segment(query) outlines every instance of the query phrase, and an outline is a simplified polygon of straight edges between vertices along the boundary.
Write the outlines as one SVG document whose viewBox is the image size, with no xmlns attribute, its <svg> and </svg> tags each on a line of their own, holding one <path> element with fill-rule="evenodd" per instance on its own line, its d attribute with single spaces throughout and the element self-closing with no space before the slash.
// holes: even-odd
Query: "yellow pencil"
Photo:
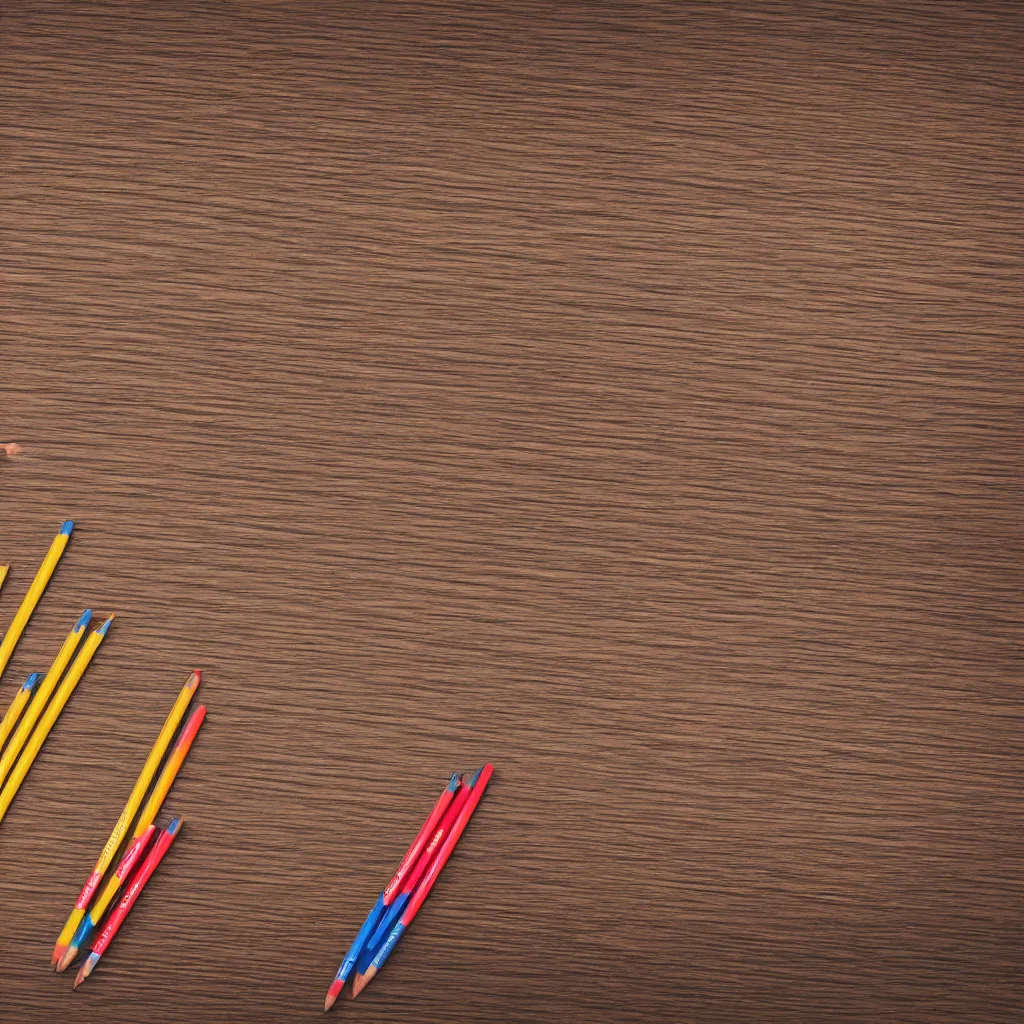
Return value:
<svg viewBox="0 0 1024 1024">
<path fill-rule="evenodd" d="M 70 914 L 53 951 L 52 962 L 57 965 L 62 959 L 105 873 L 112 863 L 124 838 L 127 833 L 179 724 L 200 682 L 200 671 L 193 671 L 182 688 L 149 754 L 126 804 Z"/>
<path fill-rule="evenodd" d="M 105 637 L 113 620 L 112 615 L 103 625 L 89 635 L 21 754 L 13 770 L 0 791 L 0 818 L 1 822 L 57 718 L 92 660 L 93 656 Z"/>
<path fill-rule="evenodd" d="M 64 523 L 51 545 L 0 645 L 0 675 L 1 677 L 25 628 L 64 552 L 74 526 L 73 521 L 69 520 Z"/>
<path fill-rule="evenodd" d="M 91 612 L 86 610 L 68 635 L 41 684 L 37 686 L 34 696 L 7 747 L 0 758 L 0 784 L 1 786 L 30 735 L 35 724 L 42 713 L 53 691 L 70 662 L 85 632 L 91 617 Z"/>
<path fill-rule="evenodd" d="M 0 723 L 0 750 L 8 737 L 14 729 L 25 707 L 28 703 L 39 681 L 43 678 L 43 674 L 38 672 L 30 675 L 26 681 L 18 690 L 12 702 Z"/>
<path fill-rule="evenodd" d="M 164 801 L 205 718 L 206 709 L 202 704 L 192 711 L 177 738 L 174 746 L 135 827 L 131 842 L 138 841 L 152 824 Z M 63 971 L 73 962 L 79 950 L 84 948 L 107 908 L 117 894 L 124 879 L 115 871 L 98 897 L 82 919 L 74 936 L 56 967 L 56 971 Z"/>
<path fill-rule="evenodd" d="M 9 571 L 9 566 L 0 566 L 0 589 L 2 589 L 5 580 Z"/>
</svg>

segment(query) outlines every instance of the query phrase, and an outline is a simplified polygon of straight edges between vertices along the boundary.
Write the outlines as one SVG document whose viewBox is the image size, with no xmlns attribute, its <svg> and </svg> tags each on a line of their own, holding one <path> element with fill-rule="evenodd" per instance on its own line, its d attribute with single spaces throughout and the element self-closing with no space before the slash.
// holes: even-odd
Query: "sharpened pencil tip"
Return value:
<svg viewBox="0 0 1024 1024">
<path fill-rule="evenodd" d="M 54 948 L 51 959 L 51 963 L 55 966 L 60 963 L 66 951 L 67 947 L 59 943 Z"/>
<path fill-rule="evenodd" d="M 356 998 L 366 986 L 373 978 L 377 972 L 375 967 L 371 965 L 364 974 L 357 974 L 353 984 L 352 999 Z"/>
<path fill-rule="evenodd" d="M 325 1000 L 324 1009 L 325 1013 L 329 1011 L 336 1001 L 340 993 L 344 983 L 340 985 L 336 982 L 331 985 Z"/>
<path fill-rule="evenodd" d="M 102 637 L 106 636 L 113 621 L 114 621 L 115 615 L 111 615 L 95 632 Z"/>
<path fill-rule="evenodd" d="M 67 949 L 55 968 L 58 973 L 62 972 L 72 965 L 78 953 L 78 947 L 72 944 Z"/>
<path fill-rule="evenodd" d="M 100 958 L 100 954 L 92 952 L 82 965 L 76 977 L 73 988 L 77 988 L 84 980 L 90 976 L 96 964 Z"/>
</svg>

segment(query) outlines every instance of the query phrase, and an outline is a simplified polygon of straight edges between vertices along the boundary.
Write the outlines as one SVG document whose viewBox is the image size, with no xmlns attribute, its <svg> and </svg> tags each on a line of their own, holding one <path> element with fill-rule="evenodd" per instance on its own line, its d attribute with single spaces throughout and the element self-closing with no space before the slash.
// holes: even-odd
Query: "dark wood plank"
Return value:
<svg viewBox="0 0 1024 1024">
<path fill-rule="evenodd" d="M 0 438 L 24 444 L 24 460 L 0 464 L 0 558 L 15 565 L 0 607 L 5 622 L 61 519 L 79 521 L 72 547 L 2 686 L 45 664 L 81 607 L 120 615 L 108 640 L 0 829 L 0 1020 L 30 1022 L 287 1022 L 313 1019 L 346 944 L 451 770 L 493 760 L 498 770 L 488 799 L 403 947 L 346 1019 L 480 1022 L 997 1024 L 1021 1019 L 1020 237 L 1021 9 L 1013 3 L 549 4 L 11 3 L 3 11 L 5 322 L 0 349 Z M 187 816 L 183 835 L 96 975 L 79 994 L 47 970 L 51 946 L 178 688 L 199 665 L 210 717 L 168 806 Z"/>
</svg>

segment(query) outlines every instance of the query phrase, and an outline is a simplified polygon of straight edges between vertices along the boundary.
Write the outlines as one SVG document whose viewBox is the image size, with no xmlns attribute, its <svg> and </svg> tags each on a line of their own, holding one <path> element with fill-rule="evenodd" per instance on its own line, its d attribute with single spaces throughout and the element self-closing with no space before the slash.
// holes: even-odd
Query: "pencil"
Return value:
<svg viewBox="0 0 1024 1024">
<path fill-rule="evenodd" d="M 394 900 L 401 882 L 406 876 L 426 842 L 435 824 L 451 803 L 460 782 L 459 773 L 453 773 L 446 788 L 442 792 L 393 876 L 364 921 L 332 982 L 325 1000 L 325 1012 L 329 1011 L 336 1000 L 383 912 Z"/>
<path fill-rule="evenodd" d="M 141 858 L 152 838 L 158 830 L 156 825 L 150 824 L 147 828 L 129 843 L 122 857 L 114 871 L 114 877 L 122 883 Z"/>
<path fill-rule="evenodd" d="M 66 520 L 53 541 L 22 602 L 0 644 L 0 675 L 1 677 L 29 620 L 60 560 L 67 545 L 74 526 L 73 520 Z"/>
<path fill-rule="evenodd" d="M 365 972 L 356 976 L 353 986 L 353 997 L 357 997 L 380 969 L 397 944 L 405 930 L 415 917 L 444 867 L 468 822 L 480 801 L 493 773 L 493 766 L 487 763 L 474 777 L 470 784 L 471 795 L 464 805 L 453 827 L 417 888 L 401 917 Z"/>
<path fill-rule="evenodd" d="M 381 920 L 366 946 L 366 950 L 372 950 L 374 954 L 378 951 L 407 905 L 417 885 L 434 859 L 436 853 L 453 827 L 455 822 L 472 793 L 472 787 L 466 784 L 459 791 L 415 865 L 414 869 L 408 876 L 400 894 Z M 360 958 L 359 973 L 365 973 L 365 969 L 372 960 L 373 955 L 366 959 Z"/>
<path fill-rule="evenodd" d="M 96 651 L 105 637 L 113 620 L 112 615 L 104 624 L 90 634 L 75 659 L 64 679 L 21 753 L 16 765 L 0 791 L 0 821 L 2 821 L 12 801 L 60 713 L 89 665 Z"/>
<path fill-rule="evenodd" d="M 14 729 L 25 707 L 28 703 L 39 681 L 43 678 L 43 674 L 38 672 L 30 675 L 22 686 L 18 690 L 12 702 L 0 723 L 0 750 L 4 744 Z"/>
<path fill-rule="evenodd" d="M 78 972 L 74 984 L 76 989 L 93 971 L 148 881 L 176 838 L 182 822 L 181 817 L 174 817 L 165 830 L 161 831 L 149 853 L 132 880 L 126 892 L 112 913 L 88 957 Z"/>
<path fill-rule="evenodd" d="M 383 905 L 388 906 L 393 903 L 402 882 L 413 867 L 438 822 L 451 803 L 461 783 L 461 779 L 458 773 L 452 773 L 448 784 L 442 792 L 393 876 L 383 891 Z"/>
<path fill-rule="evenodd" d="M 134 843 L 153 823 L 163 803 L 205 718 L 206 708 L 201 704 L 191 712 L 177 739 L 135 827 L 132 839 Z M 106 909 L 117 895 L 124 880 L 116 871 L 82 919 L 56 968 L 59 973 L 72 964 L 79 951 L 84 948 Z"/>
<path fill-rule="evenodd" d="M 204 705 L 199 705 L 191 713 L 180 733 L 149 798 L 143 810 L 136 828 L 136 832 L 153 822 L 178 774 L 201 726 L 204 722 L 207 710 Z"/>
<path fill-rule="evenodd" d="M 121 844 L 127 833 L 191 700 L 200 682 L 201 674 L 198 670 L 192 672 L 179 693 L 155 741 L 125 805 L 99 857 L 68 918 L 55 946 L 52 956 L 52 963 L 59 964 L 107 870 L 113 861 Z"/>
<path fill-rule="evenodd" d="M 0 590 L 2 590 L 3 585 L 5 581 L 9 571 L 9 566 L 3 565 L 5 566 L 0 566 Z"/>
<path fill-rule="evenodd" d="M 43 711 L 54 689 L 70 663 L 91 619 L 91 611 L 85 610 L 66 638 L 46 675 L 37 687 L 33 697 L 10 742 L 0 758 L 0 785 L 2 785 L 36 723 Z"/>
</svg>

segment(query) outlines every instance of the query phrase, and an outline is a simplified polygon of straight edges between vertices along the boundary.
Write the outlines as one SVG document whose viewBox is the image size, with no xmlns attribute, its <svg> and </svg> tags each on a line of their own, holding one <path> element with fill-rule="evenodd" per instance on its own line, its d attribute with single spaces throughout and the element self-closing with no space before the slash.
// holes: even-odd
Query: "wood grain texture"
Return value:
<svg viewBox="0 0 1024 1024">
<path fill-rule="evenodd" d="M 312 1021 L 348 942 L 452 769 L 496 763 L 491 791 L 414 928 L 368 993 L 338 1016 L 359 1021 L 997 1024 L 1021 1019 L 1021 376 L 1021 7 L 1011 3 L 220 3 L 8 3 L 3 11 L 4 306 L 0 440 L 24 444 L 24 458 L 0 463 L 0 560 L 14 564 L 0 607 L 6 621 L 62 518 L 79 521 L 70 549 L 3 682 L 5 692 L 46 662 L 83 606 L 119 617 L 0 829 L 0 1020 L 11 1023 Z M 197 666 L 210 716 L 167 806 L 187 817 L 181 838 L 86 988 L 48 972 L 50 949 L 176 692 Z"/>
</svg>

